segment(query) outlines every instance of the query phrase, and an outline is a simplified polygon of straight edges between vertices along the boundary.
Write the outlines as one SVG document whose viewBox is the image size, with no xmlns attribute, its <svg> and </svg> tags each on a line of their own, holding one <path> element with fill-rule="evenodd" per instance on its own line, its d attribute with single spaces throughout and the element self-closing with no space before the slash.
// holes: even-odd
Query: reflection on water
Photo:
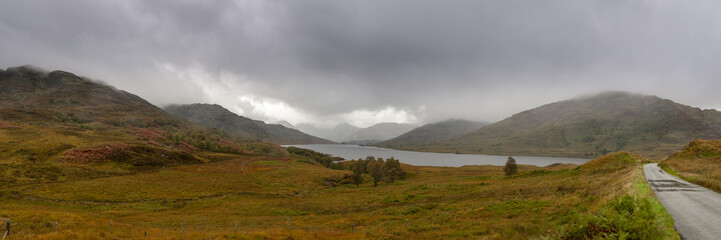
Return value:
<svg viewBox="0 0 721 240">
<path fill-rule="evenodd" d="M 319 152 L 329 154 L 349 160 L 363 158 L 370 156 L 385 158 L 394 157 L 404 163 L 420 166 L 444 166 L 457 167 L 465 165 L 494 165 L 501 166 L 505 164 L 508 156 L 485 155 L 475 154 L 425 153 L 427 152 L 420 152 L 402 151 L 382 148 L 351 145 L 329 144 L 313 144 L 311 145 L 291 145 L 296 147 L 308 149 Z M 582 164 L 590 160 L 589 159 L 571 158 L 547 157 L 513 156 L 516 160 L 518 164 L 541 166 L 547 166 L 556 163 L 563 163 Z"/>
</svg>

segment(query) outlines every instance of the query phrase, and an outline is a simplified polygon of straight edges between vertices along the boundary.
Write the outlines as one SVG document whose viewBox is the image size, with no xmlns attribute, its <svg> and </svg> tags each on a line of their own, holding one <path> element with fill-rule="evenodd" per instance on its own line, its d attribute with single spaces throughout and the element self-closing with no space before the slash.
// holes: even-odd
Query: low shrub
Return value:
<svg viewBox="0 0 721 240">
<path fill-rule="evenodd" d="M 656 227 L 655 221 L 657 217 L 652 209 L 652 205 L 648 199 L 626 195 L 611 200 L 594 214 L 576 214 L 571 217 L 571 222 L 562 228 L 559 239 L 656 239 L 663 235 Z"/>
</svg>

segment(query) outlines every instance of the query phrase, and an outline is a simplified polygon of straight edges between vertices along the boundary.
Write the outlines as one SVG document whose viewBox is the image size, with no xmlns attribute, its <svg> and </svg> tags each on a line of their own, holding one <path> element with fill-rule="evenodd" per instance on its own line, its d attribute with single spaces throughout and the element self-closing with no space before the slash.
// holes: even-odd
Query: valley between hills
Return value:
<svg viewBox="0 0 721 240">
<path fill-rule="evenodd" d="M 10 239 L 401 239 L 617 239 L 680 239 L 672 218 L 657 199 L 643 176 L 643 163 L 659 163 L 666 171 L 719 192 L 721 145 L 721 112 L 682 105 L 659 97 L 620 92 L 609 92 L 544 105 L 491 124 L 455 119 L 397 131 L 390 125 L 377 126 L 396 136 L 368 135 L 374 146 L 406 150 L 507 155 L 578 157 L 593 159 L 583 165 L 557 164 L 543 167 L 519 165 L 517 173 L 506 174 L 503 166 L 478 165 L 454 168 L 406 165 L 387 158 L 345 161 L 314 151 L 282 147 L 278 144 L 334 143 L 340 138 L 328 140 L 281 124 L 269 124 L 237 115 L 215 104 L 170 105 L 162 109 L 131 93 L 64 71 L 49 72 L 25 66 L 0 71 L 0 222 L 10 222 Z"/>
</svg>

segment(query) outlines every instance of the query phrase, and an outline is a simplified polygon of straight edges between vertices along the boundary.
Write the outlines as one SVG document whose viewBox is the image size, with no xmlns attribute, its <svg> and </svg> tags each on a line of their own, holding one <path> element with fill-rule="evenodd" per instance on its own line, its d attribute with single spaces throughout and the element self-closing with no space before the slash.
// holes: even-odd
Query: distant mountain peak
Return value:
<svg viewBox="0 0 721 240">
<path fill-rule="evenodd" d="M 372 126 L 365 128 L 360 129 L 351 135 L 347 140 L 350 141 L 361 141 L 365 142 L 374 141 L 382 141 L 390 139 L 396 137 L 413 129 L 415 127 L 411 124 L 403 123 L 384 122 L 382 123 L 378 123 Z"/>
<path fill-rule="evenodd" d="M 49 71 L 39 67 L 31 65 L 21 65 L 23 66 L 10 67 L 5 70 L 5 72 L 10 73 L 19 73 L 23 72 L 30 73 L 43 74 L 47 74 L 50 72 Z"/>
<path fill-rule="evenodd" d="M 374 144 L 375 146 L 400 149 L 411 149 L 436 143 L 450 139 L 453 137 L 476 130 L 488 124 L 486 123 L 476 122 L 460 119 L 449 119 L 438 122 L 430 123 L 414 129 L 395 138 Z"/>
<path fill-rule="evenodd" d="M 721 139 L 721 113 L 714 110 L 704 110 L 680 104 L 655 96 L 617 91 L 600 93 L 547 104 L 536 108 L 524 111 L 498 122 L 427 148 L 426 150 L 453 152 L 457 151 L 490 154 L 513 154 L 582 157 L 596 157 L 612 151 L 632 151 L 641 153 L 651 157 L 664 156 L 673 152 L 691 140 L 699 138 Z"/>
<path fill-rule="evenodd" d="M 284 120 L 279 121 L 272 124 L 275 124 L 280 125 L 288 128 L 292 128 L 295 129 L 295 126 L 289 122 Z"/>
</svg>

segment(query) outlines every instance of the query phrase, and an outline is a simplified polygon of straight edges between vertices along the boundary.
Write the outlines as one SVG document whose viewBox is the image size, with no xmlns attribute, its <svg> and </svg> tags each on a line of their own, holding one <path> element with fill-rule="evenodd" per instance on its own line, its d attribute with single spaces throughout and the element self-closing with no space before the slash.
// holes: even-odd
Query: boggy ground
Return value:
<svg viewBox="0 0 721 240">
<path fill-rule="evenodd" d="M 186 165 L 115 176 L 7 186 L 0 188 L 0 218 L 12 219 L 10 239 L 177 239 L 367 239 L 491 239 L 574 238 L 584 234 L 588 236 L 619 236 L 604 226 L 614 224 L 613 206 L 621 206 L 623 202 L 614 205 L 612 200 L 620 196 L 634 196 L 631 201 L 642 201 L 650 204 L 644 235 L 648 239 L 678 238 L 673 229 L 673 221 L 653 198 L 652 193 L 643 180 L 640 157 L 626 153 L 615 153 L 592 161 L 582 166 L 560 165 L 546 167 L 520 166 L 518 175 L 505 177 L 501 166 L 467 166 L 458 168 L 402 166 L 410 174 L 406 179 L 375 187 L 368 181 L 359 187 L 341 183 L 349 171 L 333 170 L 288 158 L 253 157 L 248 156 L 220 162 Z"/>
</svg>

